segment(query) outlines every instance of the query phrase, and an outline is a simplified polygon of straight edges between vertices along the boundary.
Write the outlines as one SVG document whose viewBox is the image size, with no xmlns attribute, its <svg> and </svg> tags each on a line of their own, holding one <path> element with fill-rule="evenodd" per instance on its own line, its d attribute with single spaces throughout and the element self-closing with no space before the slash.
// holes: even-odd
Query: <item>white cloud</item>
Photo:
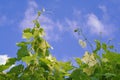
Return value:
<svg viewBox="0 0 120 80">
<path fill-rule="evenodd" d="M 25 15 L 23 20 L 21 21 L 20 26 L 20 27 L 22 30 L 29 27 L 33 27 L 33 25 L 32 21 L 36 18 L 36 14 L 35 10 L 38 6 L 37 5 L 34 1 L 29 1 L 27 10 L 25 11 Z"/>
<path fill-rule="evenodd" d="M 91 33 L 88 35 L 97 35 L 95 36 L 100 35 L 100 32 L 102 32 L 102 34 L 105 34 L 101 36 L 111 36 L 114 31 L 115 31 L 114 24 L 112 24 L 110 19 L 111 19 L 109 15 L 107 7 L 104 5 L 100 5 L 97 7 L 101 10 L 102 14 L 103 15 L 98 15 L 101 17 L 99 17 L 96 15 L 92 13 L 86 13 L 86 14 L 80 10 L 78 9 L 73 9 L 73 12 L 74 20 L 72 19 L 68 19 L 72 24 L 73 21 L 76 22 L 76 23 L 78 26 L 79 27 L 85 32 L 83 33 Z M 71 26 L 75 26 L 73 25 L 71 24 Z"/>
<path fill-rule="evenodd" d="M 46 33 L 46 39 L 52 41 L 50 40 L 54 41 L 58 41 L 60 38 L 60 33 L 61 35 L 60 31 L 62 31 L 61 28 L 62 30 L 62 25 L 59 25 L 58 27 L 59 21 L 58 22 L 54 22 L 53 20 L 46 16 L 42 15 L 40 17 L 41 28 L 42 27 L 45 29 Z"/>
<path fill-rule="evenodd" d="M 91 31 L 89 32 L 99 35 L 102 31 L 103 34 L 107 34 L 107 30 L 105 28 L 104 24 L 99 20 L 97 16 L 93 14 L 89 14 L 88 17 L 87 24 Z"/>
<path fill-rule="evenodd" d="M 80 27 L 79 22 L 75 20 L 73 20 L 66 18 L 65 21 L 68 27 L 66 31 L 72 34 L 77 38 L 79 38 L 79 35 L 75 35 L 77 34 L 73 31 L 76 29 Z"/>
<path fill-rule="evenodd" d="M 5 65 L 7 61 L 10 57 L 7 56 L 9 55 L 0 55 L 0 65 Z M 17 65 L 14 64 L 12 65 L 7 69 L 2 72 L 5 73 L 6 73 L 10 71 L 10 69 L 11 69 L 15 66 Z"/>
<path fill-rule="evenodd" d="M 5 65 L 6 63 L 9 58 L 7 55 L 0 55 L 0 65 Z"/>
<path fill-rule="evenodd" d="M 107 10 L 106 6 L 102 5 L 100 5 L 97 7 L 103 11 L 103 12 L 107 12 Z"/>
<path fill-rule="evenodd" d="M 65 32 L 71 33 L 77 38 L 79 38 L 79 36 L 74 33 L 74 29 L 79 28 L 77 27 L 81 27 L 84 31 L 88 31 L 93 34 L 95 35 L 99 35 L 101 31 L 104 35 L 104 36 L 108 35 L 110 33 L 110 29 L 106 29 L 109 28 L 105 26 L 111 26 L 107 24 L 105 24 L 105 21 L 107 14 L 103 15 L 104 18 L 100 19 L 94 14 L 82 14 L 82 11 L 75 9 L 74 8 L 73 13 L 74 19 L 65 18 L 64 17 L 62 21 L 58 20 L 56 20 L 52 19 L 52 15 L 51 17 L 42 14 L 39 19 L 41 26 L 42 27 L 44 28 L 46 33 L 46 37 L 45 38 L 50 41 L 57 41 L 61 39 L 61 37 L 64 33 Z M 38 8 L 38 4 L 34 1 L 29 1 L 28 6 L 27 10 L 26 8 L 24 19 L 23 19 L 20 24 L 20 28 L 23 30 L 24 28 L 33 27 L 33 25 L 32 21 L 36 18 L 37 14 L 37 10 L 36 9 Z M 107 8 L 104 6 L 99 6 L 100 9 L 105 13 L 107 13 Z M 87 15 L 87 19 L 86 17 Z"/>
<path fill-rule="evenodd" d="M 5 65 L 7 61 L 10 57 L 7 56 L 9 55 L 0 55 L 0 65 Z M 5 73 L 6 73 L 15 66 L 17 65 L 14 64 L 12 65 L 7 69 L 2 72 Z"/>
<path fill-rule="evenodd" d="M 73 29 L 75 29 L 79 26 L 77 21 L 75 20 L 66 19 L 66 22 L 70 28 L 69 29 L 73 31 L 75 30 Z"/>
<path fill-rule="evenodd" d="M 110 16 L 109 16 L 107 7 L 104 5 L 99 5 L 98 7 L 103 13 L 102 18 L 104 19 L 101 19 L 105 22 L 108 22 L 110 20 Z"/>
<path fill-rule="evenodd" d="M 61 33 L 62 32 L 64 31 L 62 30 L 65 30 L 62 23 L 59 21 L 58 22 L 57 20 L 56 25 Z"/>
</svg>

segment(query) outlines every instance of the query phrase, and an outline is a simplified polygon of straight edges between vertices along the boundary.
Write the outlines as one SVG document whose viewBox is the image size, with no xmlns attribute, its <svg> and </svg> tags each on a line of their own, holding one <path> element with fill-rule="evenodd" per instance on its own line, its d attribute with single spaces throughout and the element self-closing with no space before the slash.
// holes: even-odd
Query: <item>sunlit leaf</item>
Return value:
<svg viewBox="0 0 120 80">
<path fill-rule="evenodd" d="M 96 63 L 97 65 L 97 62 L 94 56 L 94 54 L 90 54 L 87 52 L 85 52 L 85 54 L 81 60 L 83 62 L 86 64 L 87 64 L 91 67 L 95 65 Z"/>
<path fill-rule="evenodd" d="M 77 64 L 82 65 L 82 62 L 80 58 L 75 58 L 75 59 L 77 63 Z"/>
<path fill-rule="evenodd" d="M 29 38 L 33 37 L 32 33 L 23 33 L 23 38 L 27 39 L 31 39 Z"/>
<path fill-rule="evenodd" d="M 45 33 L 43 28 L 40 28 L 39 31 L 39 36 L 41 37 L 45 36 Z"/>
<path fill-rule="evenodd" d="M 87 67 L 89 68 L 84 68 L 83 71 L 84 72 L 89 76 L 93 74 L 94 72 L 94 68 L 89 67 L 91 68 Z"/>
</svg>

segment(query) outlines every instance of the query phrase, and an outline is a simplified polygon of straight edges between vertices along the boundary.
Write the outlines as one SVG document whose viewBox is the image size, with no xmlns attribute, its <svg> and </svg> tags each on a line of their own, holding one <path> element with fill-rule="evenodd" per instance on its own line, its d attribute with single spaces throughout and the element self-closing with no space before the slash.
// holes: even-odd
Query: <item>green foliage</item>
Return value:
<svg viewBox="0 0 120 80">
<path fill-rule="evenodd" d="M 101 49 L 101 45 L 100 41 L 96 40 L 95 39 L 96 45 L 96 49 L 92 52 L 96 53 Z"/>
<path fill-rule="evenodd" d="M 72 68 L 71 62 L 63 62 L 57 61 L 55 57 L 52 57 L 52 56 L 49 51 L 50 47 L 51 47 L 45 39 L 43 38 L 45 34 L 43 27 L 42 29 L 41 27 L 38 20 L 37 21 L 38 18 L 32 22 L 36 25 L 32 28 L 28 28 L 23 31 L 23 38 L 27 40 L 19 43 L 17 43 L 17 45 L 19 48 L 18 52 L 17 53 L 17 57 L 15 58 L 10 58 L 5 65 L 1 65 L 0 68 L 0 80 L 63 80 L 68 79 L 65 77 L 68 77 L 69 79 L 70 72 L 68 71 L 72 70 L 73 66 Z M 5 70 L 11 67 L 12 65 L 16 65 L 10 69 L 6 73 Z M 22 62 L 22 63 L 18 65 L 14 63 L 17 62 Z M 42 13 L 38 12 L 38 16 L 40 16 L 40 14 Z M 22 64 L 24 61 L 25 65 Z"/>
<path fill-rule="evenodd" d="M 112 48 L 108 47 L 110 46 L 104 43 L 100 43 L 97 39 L 95 42 L 96 44 L 96 48 L 93 52 L 93 53 L 90 54 L 89 52 L 85 52 L 84 56 L 80 59 L 81 58 L 76 58 L 76 61 L 79 66 L 79 67 L 74 70 L 71 75 L 73 76 L 73 78 L 72 76 L 73 80 L 78 80 L 76 79 L 81 80 L 118 80 L 120 79 L 120 54 L 116 52 L 112 52 L 111 48 L 112 50 L 114 46 L 112 44 Z M 102 55 L 101 57 L 98 53 L 101 49 L 102 51 Z M 79 77 L 77 76 L 76 77 L 72 75 L 77 75 L 79 74 Z M 84 78 L 82 79 L 82 77 L 81 79 L 82 75 L 84 75 Z M 81 72 L 82 70 L 82 74 Z"/>
<path fill-rule="evenodd" d="M 17 53 L 17 57 L 15 58 L 9 58 L 6 64 L 4 65 L 0 65 L 0 80 L 119 80 L 120 78 L 120 54 L 116 52 L 114 52 L 111 50 L 115 47 L 112 45 L 107 45 L 106 43 L 102 43 L 98 40 L 95 40 L 96 46 L 96 47 L 91 54 L 87 50 L 85 53 L 83 57 L 81 58 L 75 58 L 76 62 L 78 65 L 77 67 L 72 65 L 70 61 L 67 62 L 57 61 L 55 57 L 53 57 L 49 51 L 50 47 L 51 47 L 48 42 L 44 39 L 45 34 L 44 30 L 40 25 L 39 20 L 38 22 L 38 17 L 41 15 L 41 12 L 38 12 L 38 16 L 36 20 L 32 21 L 35 25 L 32 29 L 30 28 L 25 29 L 23 32 L 23 38 L 27 40 L 17 43 L 17 45 L 19 48 L 18 52 Z M 81 41 L 80 42 L 81 45 L 86 45 L 86 43 Z M 98 54 L 100 50 L 101 52 L 101 56 Z M 9 69 L 12 65 L 16 65 L 10 69 Z M 77 32 L 80 30 L 76 29 L 75 32 Z M 18 64 L 16 64 L 16 62 L 21 62 Z M 6 72 L 4 71 L 8 69 L 8 71 Z"/>
</svg>

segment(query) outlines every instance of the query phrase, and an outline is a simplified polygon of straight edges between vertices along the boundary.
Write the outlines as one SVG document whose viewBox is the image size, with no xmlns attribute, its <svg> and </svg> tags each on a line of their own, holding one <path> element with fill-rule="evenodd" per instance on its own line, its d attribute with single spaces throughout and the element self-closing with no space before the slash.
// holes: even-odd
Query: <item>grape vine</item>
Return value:
<svg viewBox="0 0 120 80">
<path fill-rule="evenodd" d="M 45 33 L 44 29 L 41 26 L 38 20 L 38 19 L 41 14 L 41 12 L 38 12 L 38 17 L 32 22 L 34 23 L 34 27 L 32 28 L 28 28 L 23 31 L 23 38 L 27 40 L 17 43 L 17 45 L 19 48 L 17 53 L 17 57 L 11 58 L 8 59 L 5 65 L 0 65 L 0 80 L 120 80 L 120 54 L 116 52 L 111 51 L 114 47 L 110 45 L 110 46 L 105 43 L 103 43 L 98 40 L 95 41 L 96 45 L 96 47 L 94 50 L 93 48 L 91 44 L 90 44 L 88 40 L 86 41 L 91 45 L 93 52 L 91 53 L 90 54 L 87 50 L 85 53 L 83 57 L 81 58 L 75 58 L 75 60 L 78 65 L 77 67 L 72 65 L 72 62 L 68 61 L 67 62 L 57 61 L 58 60 L 54 57 L 52 55 L 49 50 L 51 47 L 49 43 L 44 39 Z M 101 49 L 102 51 L 102 55 L 101 57 L 98 53 Z M 16 65 L 10 69 L 9 69 L 12 65 Z M 16 62 L 21 62 L 18 64 L 16 64 Z M 75 30 L 76 33 L 79 30 Z M 85 34 L 84 37 L 86 40 Z"/>
</svg>

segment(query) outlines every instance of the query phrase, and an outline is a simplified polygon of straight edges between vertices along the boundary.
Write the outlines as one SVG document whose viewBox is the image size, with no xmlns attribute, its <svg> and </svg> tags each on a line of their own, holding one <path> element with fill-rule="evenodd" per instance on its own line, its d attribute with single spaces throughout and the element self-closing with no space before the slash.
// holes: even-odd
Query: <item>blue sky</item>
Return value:
<svg viewBox="0 0 120 80">
<path fill-rule="evenodd" d="M 46 38 L 47 40 L 54 49 L 50 52 L 55 56 L 56 56 L 58 60 L 65 60 L 72 59 L 72 57 L 81 57 L 84 53 L 86 50 L 90 50 L 90 48 L 88 44 L 86 48 L 83 49 L 80 45 L 79 46 L 78 40 L 83 38 L 75 33 L 74 34 L 74 29 L 78 28 L 82 28 L 83 32 L 91 42 L 93 45 L 95 39 L 98 39 L 104 42 L 106 42 L 110 39 L 114 40 L 110 43 L 115 44 L 115 45 L 118 50 L 120 47 L 120 19 L 120 1 L 118 0 L 108 0 L 110 1 L 102 0 L 11 0 L 13 1 L 7 0 L 0 0 L 0 55 L 7 55 L 10 57 L 15 57 L 17 52 L 18 48 L 15 43 L 22 41 L 22 30 L 28 27 L 33 27 L 32 20 L 34 20 L 36 16 L 38 10 L 40 10 L 44 7 L 45 11 L 41 16 L 39 20 L 42 26 L 45 29 L 46 33 Z M 100 32 L 102 32 L 101 36 Z"/>
</svg>

